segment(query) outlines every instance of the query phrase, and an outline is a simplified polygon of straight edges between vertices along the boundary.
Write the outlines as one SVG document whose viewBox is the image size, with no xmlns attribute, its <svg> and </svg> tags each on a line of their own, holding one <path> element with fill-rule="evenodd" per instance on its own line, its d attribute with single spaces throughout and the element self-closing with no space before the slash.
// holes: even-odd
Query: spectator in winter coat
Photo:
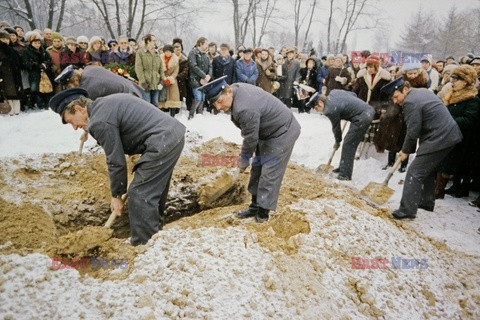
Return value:
<svg viewBox="0 0 480 320">
<path fill-rule="evenodd" d="M 163 86 L 163 81 L 165 78 L 163 64 L 159 54 L 155 48 L 156 46 L 156 37 L 152 34 L 148 34 L 144 37 L 145 47 L 139 50 L 136 55 L 135 69 L 140 85 L 145 91 L 143 94 L 143 99 L 148 102 L 157 107 L 159 99 L 159 91 Z"/>
<path fill-rule="evenodd" d="M 85 36 L 78 36 L 76 40 L 79 48 L 81 50 L 84 52 L 87 52 L 89 42 L 87 37 Z"/>
<path fill-rule="evenodd" d="M 346 90 L 348 83 L 350 83 L 351 79 L 350 73 L 348 71 L 344 66 L 343 61 L 344 57 L 342 54 L 338 54 L 335 58 L 333 65 L 329 68 L 326 78 L 325 76 L 326 95 L 328 95 L 331 90 L 337 89 L 341 89 Z"/>
<path fill-rule="evenodd" d="M 437 90 L 439 81 L 439 75 L 437 71 L 437 70 L 432 67 L 432 59 L 431 55 L 428 55 L 421 58 L 422 67 L 427 73 L 429 79 L 428 80 L 428 89 L 433 92 L 437 94 Z"/>
<path fill-rule="evenodd" d="M 19 27 L 18 25 L 13 27 L 17 33 L 18 41 L 21 43 L 25 43 L 26 41 L 24 37 L 24 30 L 20 25 Z"/>
<path fill-rule="evenodd" d="M 32 32 L 29 36 L 27 40 L 30 44 L 25 50 L 22 58 L 23 66 L 28 72 L 29 83 L 32 96 L 38 108 L 43 109 L 48 109 L 48 102 L 51 96 L 49 93 L 40 93 L 39 89 L 41 77 L 41 72 L 43 71 L 52 79 L 51 69 L 50 69 L 52 61 L 51 57 L 47 51 L 42 46 L 40 33 Z"/>
<path fill-rule="evenodd" d="M 9 44 L 10 40 L 10 36 L 8 32 L 1 30 L 0 31 L 0 98 L 5 98 L 11 107 L 10 115 L 19 114 L 20 112 L 20 102 L 22 90 L 21 67 L 22 67 L 21 60 L 18 54 Z"/>
<path fill-rule="evenodd" d="M 317 69 L 316 60 L 313 58 L 308 58 L 306 61 L 306 66 L 300 69 L 300 83 L 304 84 L 314 89 L 318 88 L 317 75 Z M 299 101 L 299 113 L 305 112 L 309 113 L 310 109 L 306 107 L 306 103 L 307 99 Z M 315 92 L 309 92 L 310 98 Z"/>
<path fill-rule="evenodd" d="M 327 75 L 330 66 L 332 65 L 335 58 L 333 55 L 328 55 L 325 60 L 324 64 L 320 69 L 317 76 L 317 81 L 319 85 L 318 87 L 318 91 L 319 93 L 323 93 L 325 89 L 327 88 L 323 89 L 325 85 L 325 79 Z"/>
<path fill-rule="evenodd" d="M 223 76 L 228 76 L 224 79 L 228 85 L 232 84 L 235 80 L 235 60 L 230 56 L 229 52 L 230 48 L 229 48 L 228 44 L 222 43 L 220 46 L 220 55 L 218 55 L 213 59 L 212 64 L 213 80 L 217 79 Z"/>
<path fill-rule="evenodd" d="M 101 38 L 97 36 L 93 36 L 90 40 L 89 45 L 87 51 L 87 59 L 89 63 L 101 66 L 108 63 L 108 53 L 105 47 L 103 46 Z"/>
<path fill-rule="evenodd" d="M 177 76 L 177 80 L 179 91 L 180 97 L 180 101 L 184 101 L 182 99 L 187 97 L 187 90 L 189 89 L 188 80 L 188 61 L 186 56 L 182 54 L 182 48 L 180 43 L 176 43 L 173 45 L 174 53 L 177 57 L 179 60 L 179 72 Z"/>
<path fill-rule="evenodd" d="M 194 117 L 195 112 L 203 113 L 203 104 L 205 100 L 205 94 L 198 90 L 199 87 L 209 82 L 212 76 L 212 67 L 207 53 L 208 45 L 208 41 L 204 36 L 197 39 L 196 45 L 189 53 L 188 57 L 190 76 L 190 83 L 192 90 L 194 100 L 193 100 L 188 119 L 190 119 Z"/>
<path fill-rule="evenodd" d="M 258 74 L 257 85 L 258 86 L 268 93 L 272 93 L 272 87 L 273 81 L 276 77 L 276 67 L 274 62 L 267 49 L 262 49 L 259 58 L 256 62 L 258 70 Z"/>
<path fill-rule="evenodd" d="M 76 39 L 72 37 L 68 37 L 66 40 L 66 45 L 64 50 L 60 53 L 61 70 L 64 70 L 68 65 L 72 65 L 76 69 L 83 69 L 87 61 L 86 57 L 86 53 L 77 46 Z"/>
<path fill-rule="evenodd" d="M 243 58 L 242 58 L 236 62 L 236 74 L 237 82 L 246 83 L 250 84 L 255 85 L 258 77 L 258 70 L 256 64 L 252 59 L 253 51 L 251 48 L 246 48 L 244 52 Z"/>
<path fill-rule="evenodd" d="M 54 78 L 58 76 L 62 72 L 61 63 L 61 54 L 65 49 L 63 37 L 57 32 L 52 32 L 51 37 L 52 41 L 52 45 L 47 48 L 46 50 L 50 55 L 52 59 L 52 64 L 51 68 L 52 74 Z M 54 95 L 62 90 L 60 85 L 54 85 Z"/>
<path fill-rule="evenodd" d="M 177 56 L 173 52 L 173 46 L 169 45 L 165 45 L 163 48 L 163 52 L 160 56 L 162 60 L 163 64 L 163 68 L 165 73 L 165 78 L 163 84 L 166 88 L 167 92 L 166 101 L 159 101 L 159 107 L 169 110 L 171 116 L 174 117 L 177 109 L 181 107 L 180 97 L 179 92 L 177 78 L 179 71 L 179 61 Z"/>
<path fill-rule="evenodd" d="M 300 65 L 299 61 L 295 59 L 295 48 L 289 48 L 286 52 L 287 58 L 284 63 L 282 67 L 282 73 L 286 78 L 280 88 L 279 95 L 283 103 L 285 103 L 290 109 L 293 105 L 293 91 L 294 93 L 293 83 L 300 80 Z"/>
<path fill-rule="evenodd" d="M 125 36 L 120 36 L 118 41 L 118 45 L 117 50 L 110 53 L 109 58 L 110 63 L 114 63 L 125 64 L 129 66 L 134 66 L 135 64 L 135 60 L 136 56 L 134 51 L 130 48 L 128 40 L 129 39 Z"/>
</svg>

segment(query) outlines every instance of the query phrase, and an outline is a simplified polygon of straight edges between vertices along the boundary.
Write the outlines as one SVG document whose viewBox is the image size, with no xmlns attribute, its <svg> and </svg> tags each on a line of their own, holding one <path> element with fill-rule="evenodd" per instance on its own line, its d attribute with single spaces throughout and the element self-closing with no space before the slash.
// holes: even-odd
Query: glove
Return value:
<svg viewBox="0 0 480 320">
<path fill-rule="evenodd" d="M 163 86 L 160 82 L 157 87 L 158 90 L 162 90 L 163 88 Z"/>
<path fill-rule="evenodd" d="M 166 79 L 165 78 L 164 83 L 166 86 L 170 86 L 171 84 L 170 79 Z"/>
<path fill-rule="evenodd" d="M 142 84 L 141 82 L 141 87 L 145 90 L 149 90 L 149 87 L 148 83 L 144 82 Z"/>
<path fill-rule="evenodd" d="M 338 150 L 340 146 L 340 142 L 335 142 L 334 146 L 332 147 L 336 150 Z"/>
</svg>

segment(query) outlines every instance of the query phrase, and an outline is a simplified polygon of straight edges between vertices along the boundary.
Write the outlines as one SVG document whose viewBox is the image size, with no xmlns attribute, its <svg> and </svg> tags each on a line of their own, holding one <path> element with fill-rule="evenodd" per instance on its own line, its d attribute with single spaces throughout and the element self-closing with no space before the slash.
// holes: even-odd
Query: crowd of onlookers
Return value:
<svg viewBox="0 0 480 320">
<path fill-rule="evenodd" d="M 374 144 L 378 152 L 389 151 L 388 162 L 384 169 L 393 165 L 397 153 L 401 148 L 406 130 L 401 109 L 379 90 L 394 78 L 403 77 L 414 88 L 428 88 L 442 99 L 461 129 L 464 139 L 438 168 L 436 197 L 443 198 L 445 193 L 458 197 L 465 197 L 471 189 L 480 190 L 478 154 L 480 137 L 478 88 L 480 71 L 480 57 L 466 55 L 457 60 L 452 56 L 434 61 L 429 54 L 417 59 L 406 58 L 402 61 L 392 61 L 366 51 L 361 51 L 361 57 L 355 56 L 352 62 L 346 54 L 318 56 L 314 49 L 301 53 L 294 47 L 270 48 L 252 48 L 240 46 L 235 50 L 225 43 L 218 45 L 201 36 L 190 51 L 185 50 L 182 39 L 176 37 L 168 44 L 158 44 L 154 34 L 146 34 L 139 43 L 134 39 L 123 36 L 106 41 L 103 37 L 64 36 L 49 29 L 25 32 L 21 26 L 10 26 L 3 21 L 0 25 L 0 101 L 9 102 L 12 116 L 28 109 L 46 109 L 50 98 L 64 88 L 53 80 L 69 65 L 80 71 L 89 65 L 116 66 L 115 71 L 122 68 L 132 71 L 122 73 L 144 89 L 143 98 L 174 116 L 184 103 L 189 111 L 189 120 L 205 109 L 214 111 L 198 88 L 212 80 L 224 76 L 228 84 L 239 82 L 255 85 L 276 96 L 290 108 L 298 108 L 299 113 L 310 112 L 305 103 L 315 90 L 328 95 L 331 90 L 338 89 L 353 91 L 358 97 L 374 107 L 378 113 L 364 142 Z M 445 191 L 445 186 L 452 176 L 454 184 Z M 400 171 L 405 171 L 408 159 L 400 166 Z M 471 204 L 480 207 L 480 199 Z"/>
</svg>

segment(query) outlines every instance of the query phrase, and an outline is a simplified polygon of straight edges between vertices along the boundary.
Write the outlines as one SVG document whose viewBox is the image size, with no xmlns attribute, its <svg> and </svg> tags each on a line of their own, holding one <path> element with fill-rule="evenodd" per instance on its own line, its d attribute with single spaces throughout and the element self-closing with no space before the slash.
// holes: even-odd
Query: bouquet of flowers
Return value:
<svg viewBox="0 0 480 320">
<path fill-rule="evenodd" d="M 110 63 L 103 66 L 107 69 L 118 75 L 122 76 L 128 79 L 137 83 L 138 84 L 137 78 L 134 67 L 133 66 L 129 66 L 125 64 L 114 63 Z"/>
</svg>

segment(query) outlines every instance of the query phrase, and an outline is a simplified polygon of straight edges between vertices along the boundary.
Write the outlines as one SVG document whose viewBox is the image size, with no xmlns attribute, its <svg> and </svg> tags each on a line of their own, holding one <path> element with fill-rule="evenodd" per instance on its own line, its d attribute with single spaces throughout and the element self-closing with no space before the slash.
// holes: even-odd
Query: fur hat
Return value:
<svg viewBox="0 0 480 320">
<path fill-rule="evenodd" d="M 7 27 L 3 29 L 10 34 L 14 34 L 17 35 L 17 33 L 14 28 L 10 27 Z"/>
<path fill-rule="evenodd" d="M 0 31 L 0 39 L 10 39 L 10 35 L 7 31 L 1 30 Z"/>
<path fill-rule="evenodd" d="M 475 83 L 477 78 L 477 74 L 475 70 L 472 66 L 468 65 L 461 65 L 453 70 L 452 73 L 451 77 L 454 78 L 460 79 L 466 82 L 468 86 L 469 85 Z"/>
<path fill-rule="evenodd" d="M 92 38 L 91 36 L 89 43 L 89 47 L 90 47 L 94 44 L 92 43 L 98 42 L 102 43 L 102 39 L 98 36 L 94 36 Z"/>
<path fill-rule="evenodd" d="M 366 60 L 365 62 L 368 64 L 371 64 L 380 65 L 380 60 L 378 56 L 374 55 L 370 55 Z"/>
<path fill-rule="evenodd" d="M 85 36 L 78 36 L 77 39 L 77 43 L 87 43 L 87 45 L 89 41 L 87 37 Z"/>
<path fill-rule="evenodd" d="M 51 40 L 52 38 L 52 40 L 56 39 L 63 40 L 63 38 L 60 33 L 56 32 L 52 32 Z"/>
<path fill-rule="evenodd" d="M 35 31 L 30 31 L 25 34 L 25 39 L 29 42 L 31 42 L 37 40 L 42 40 L 41 34 Z"/>
<path fill-rule="evenodd" d="M 341 59 L 343 61 L 344 56 L 342 55 L 344 54 L 340 54 L 340 53 L 336 55 L 335 58 L 336 59 Z"/>
<path fill-rule="evenodd" d="M 70 36 L 65 38 L 65 43 L 66 45 L 71 44 L 77 44 L 75 37 Z"/>
<path fill-rule="evenodd" d="M 284 57 L 280 54 L 276 54 L 274 58 L 275 58 L 275 62 L 276 61 L 280 59 L 284 59 Z"/>
</svg>

